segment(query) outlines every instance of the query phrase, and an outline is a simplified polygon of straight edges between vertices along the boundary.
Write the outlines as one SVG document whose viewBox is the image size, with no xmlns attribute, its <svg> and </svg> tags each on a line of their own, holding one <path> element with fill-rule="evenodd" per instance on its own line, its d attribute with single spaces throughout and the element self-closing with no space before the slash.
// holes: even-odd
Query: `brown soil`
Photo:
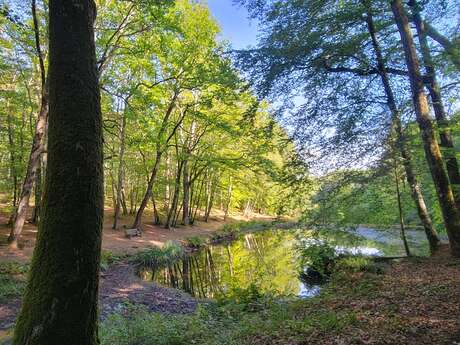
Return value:
<svg viewBox="0 0 460 345">
<path fill-rule="evenodd" d="M 123 226 L 130 227 L 133 221 L 133 216 L 123 216 L 119 222 L 119 230 L 112 230 L 113 212 L 111 209 L 106 209 L 104 222 L 102 248 L 117 255 L 131 254 L 141 249 L 154 246 L 162 246 L 168 241 L 175 241 L 182 242 L 191 236 L 209 237 L 223 226 L 227 222 L 246 221 L 251 219 L 270 220 L 270 217 L 261 215 L 255 215 L 249 218 L 236 214 L 228 217 L 225 223 L 223 219 L 223 214 L 217 210 L 208 222 L 198 221 L 192 226 L 185 227 L 181 226 L 174 229 L 166 229 L 162 226 L 157 226 L 148 221 L 153 218 L 150 211 L 145 211 L 142 237 L 134 237 L 130 239 L 125 237 Z M 20 250 L 10 250 L 7 245 L 7 239 L 11 228 L 7 225 L 9 214 L 0 211 L 0 261 L 18 261 L 25 262 L 29 261 L 32 255 L 37 233 L 37 227 L 29 223 L 25 224 L 19 244 Z"/>
<path fill-rule="evenodd" d="M 451 258 L 446 245 L 436 257 L 407 259 L 399 262 L 394 262 L 384 275 L 377 275 L 372 279 L 376 285 L 367 292 L 363 291 L 350 296 L 350 286 L 364 288 L 363 282 L 367 281 L 361 272 L 348 278 L 346 286 L 335 286 L 334 294 L 326 303 L 323 299 L 321 305 L 309 304 L 303 312 L 303 317 L 307 318 L 309 313 L 314 313 L 320 310 L 337 314 L 344 313 L 355 314 L 356 322 L 352 325 L 337 332 L 329 332 L 325 333 L 318 330 L 311 335 L 309 344 L 346 345 L 360 344 L 387 345 L 460 345 L 460 259 Z"/>
<path fill-rule="evenodd" d="M 158 286 L 153 283 L 143 281 L 135 275 L 133 266 L 128 264 L 121 263 L 112 266 L 106 271 L 101 274 L 101 283 L 99 295 L 100 313 L 101 319 L 105 319 L 110 314 L 123 312 L 127 304 L 143 306 L 148 310 L 152 312 L 169 313 L 191 313 L 195 311 L 197 304 L 196 300 L 187 294 L 178 290 Z M 0 332 L 5 331 L 12 328 L 21 305 L 20 298 L 16 298 L 0 305 Z"/>
</svg>

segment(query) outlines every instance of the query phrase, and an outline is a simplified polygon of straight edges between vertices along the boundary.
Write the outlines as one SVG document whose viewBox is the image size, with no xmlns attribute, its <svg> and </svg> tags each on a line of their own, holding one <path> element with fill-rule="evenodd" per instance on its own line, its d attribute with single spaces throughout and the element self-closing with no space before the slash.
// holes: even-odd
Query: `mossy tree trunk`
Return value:
<svg viewBox="0 0 460 345">
<path fill-rule="evenodd" d="M 429 113 L 429 108 L 427 98 L 424 92 L 424 83 L 420 70 L 420 66 L 412 34 L 409 25 L 408 19 L 405 13 L 401 0 L 391 0 L 391 6 L 398 29 L 401 37 L 401 41 L 404 49 L 406 64 L 408 69 L 412 95 L 417 121 L 419 126 L 426 157 L 437 193 L 438 198 L 442 212 L 445 226 L 448 234 L 452 256 L 460 257 L 460 212 L 456 205 L 449 179 L 444 167 L 440 149 L 436 139 L 434 130 Z"/>
<path fill-rule="evenodd" d="M 50 102 L 48 148 L 48 161 L 42 215 L 28 283 L 19 317 L 16 325 L 13 343 L 17 345 L 98 345 L 98 310 L 97 306 L 102 219 L 103 213 L 102 125 L 93 26 L 96 10 L 93 0 L 49 0 L 49 39 L 50 43 L 49 78 L 49 92 Z"/>
</svg>

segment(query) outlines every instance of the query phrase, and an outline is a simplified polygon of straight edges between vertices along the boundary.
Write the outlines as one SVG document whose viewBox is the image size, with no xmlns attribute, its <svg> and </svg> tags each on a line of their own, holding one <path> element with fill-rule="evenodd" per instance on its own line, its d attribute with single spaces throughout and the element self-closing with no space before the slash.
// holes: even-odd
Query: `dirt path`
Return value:
<svg viewBox="0 0 460 345">
<path fill-rule="evenodd" d="M 140 305 L 144 306 L 149 311 L 154 312 L 178 314 L 194 313 L 198 303 L 189 295 L 181 291 L 173 289 L 161 287 L 153 283 L 143 281 L 135 275 L 133 266 L 125 263 L 121 263 L 112 266 L 106 271 L 101 274 L 101 283 L 99 295 L 100 313 L 101 319 L 105 319 L 109 315 L 116 312 L 121 314 L 127 304 Z M 15 298 L 7 303 L 0 304 L 0 331 L 4 331 L 13 327 L 15 320 L 20 308 L 21 302 L 19 298 Z"/>
<path fill-rule="evenodd" d="M 126 238 L 124 234 L 123 226 L 130 227 L 133 220 L 133 216 L 123 216 L 119 222 L 119 230 L 112 230 L 113 212 L 111 209 L 106 209 L 103 230 L 103 237 L 102 246 L 103 250 L 110 251 L 118 255 L 134 253 L 140 249 L 155 246 L 162 246 L 168 241 L 176 241 L 181 242 L 192 236 L 209 237 L 221 228 L 225 223 L 229 223 L 237 221 L 260 220 L 270 220 L 270 217 L 261 215 L 255 215 L 251 218 L 247 218 L 237 214 L 230 217 L 224 222 L 222 212 L 215 211 L 213 217 L 206 223 L 201 221 L 197 221 L 194 226 L 183 227 L 183 226 L 170 230 L 163 227 L 154 225 L 147 220 L 154 218 L 150 211 L 146 211 L 144 216 L 143 231 L 143 236 L 130 239 Z M 19 243 L 22 250 L 10 251 L 6 244 L 10 229 L 7 224 L 8 220 L 8 214 L 0 211 L 0 261 L 13 261 L 28 262 L 32 255 L 37 233 L 37 227 L 31 223 L 26 223 Z"/>
</svg>

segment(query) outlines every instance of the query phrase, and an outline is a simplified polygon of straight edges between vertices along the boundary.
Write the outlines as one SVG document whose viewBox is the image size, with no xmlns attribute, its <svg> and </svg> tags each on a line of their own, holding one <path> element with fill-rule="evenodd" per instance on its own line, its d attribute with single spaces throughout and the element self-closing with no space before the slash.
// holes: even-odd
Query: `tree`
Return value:
<svg viewBox="0 0 460 345">
<path fill-rule="evenodd" d="M 96 63 L 93 24 L 97 8 L 92 0 L 65 1 L 51 0 L 49 4 L 49 38 L 50 42 L 49 87 L 50 106 L 49 121 L 48 167 L 46 176 L 43 214 L 27 287 L 14 335 L 14 344 L 53 344 L 86 345 L 98 344 L 98 312 L 97 303 L 102 220 L 103 212 L 102 123 L 98 79 Z"/>
<path fill-rule="evenodd" d="M 424 86 L 417 54 L 410 29 L 408 20 L 400 0 L 392 0 L 391 5 L 395 20 L 399 30 L 402 44 L 404 48 L 405 57 L 408 70 L 413 102 L 421 134 L 426 157 L 437 192 L 444 219 L 445 224 L 449 239 L 452 256 L 460 257 L 460 210 L 457 208 L 448 176 L 444 168 L 440 149 L 435 137 L 435 133 L 430 119 L 428 102 L 424 90 Z"/>
<path fill-rule="evenodd" d="M 29 205 L 29 201 L 36 178 L 40 163 L 40 158 L 43 152 L 46 128 L 47 124 L 49 102 L 48 97 L 48 90 L 46 74 L 44 62 L 44 58 L 40 41 L 40 30 L 37 16 L 36 1 L 32 0 L 32 11 L 36 54 L 39 61 L 41 84 L 41 104 L 36 125 L 32 146 L 19 200 L 18 205 L 13 218 L 13 224 L 8 241 L 11 248 L 17 248 L 18 243 L 18 239 L 21 234 L 27 214 Z M 36 204 L 40 203 L 40 200 L 36 200 Z"/>
</svg>

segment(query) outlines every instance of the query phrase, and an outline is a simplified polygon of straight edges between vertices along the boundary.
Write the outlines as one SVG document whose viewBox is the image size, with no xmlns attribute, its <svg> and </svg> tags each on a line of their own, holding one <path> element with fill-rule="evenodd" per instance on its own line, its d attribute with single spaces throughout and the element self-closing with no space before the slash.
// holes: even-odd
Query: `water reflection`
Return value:
<svg viewBox="0 0 460 345">
<path fill-rule="evenodd" d="M 299 278 L 299 271 L 295 252 L 293 248 L 296 240 L 295 231 L 284 231 L 268 231 L 245 235 L 232 243 L 209 246 L 186 258 L 176 265 L 159 270 L 142 272 L 143 278 L 156 281 L 158 283 L 176 288 L 180 288 L 197 297 L 204 298 L 215 298 L 219 296 L 230 296 L 235 289 L 246 289 L 255 284 L 260 292 L 284 295 L 309 296 L 316 294 L 319 290 L 318 286 L 310 286 L 302 282 Z"/>
<path fill-rule="evenodd" d="M 142 271 L 141 276 L 147 280 L 152 280 L 160 284 L 185 290 L 195 297 L 204 298 L 215 298 L 221 296 L 230 297 L 236 289 L 247 289 L 254 284 L 260 292 L 288 296 L 312 297 L 320 291 L 320 284 L 301 278 L 295 247 L 298 242 L 311 240 L 312 231 L 302 230 L 272 230 L 243 235 L 237 240 L 231 243 L 208 246 L 172 266 L 163 269 Z M 374 256 L 383 254 L 387 255 L 394 250 L 371 239 L 367 239 L 361 236 L 353 235 L 346 231 L 332 231 L 321 234 L 322 238 L 332 244 L 338 253 L 360 254 Z"/>
</svg>

